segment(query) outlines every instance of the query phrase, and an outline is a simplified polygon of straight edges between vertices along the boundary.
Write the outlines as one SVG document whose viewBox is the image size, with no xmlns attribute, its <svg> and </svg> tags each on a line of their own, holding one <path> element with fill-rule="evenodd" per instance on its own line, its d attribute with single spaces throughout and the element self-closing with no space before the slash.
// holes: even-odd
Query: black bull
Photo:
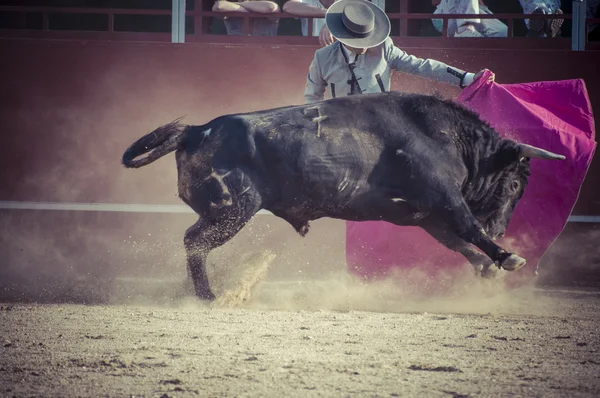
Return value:
<svg viewBox="0 0 600 398">
<path fill-rule="evenodd" d="M 418 225 L 447 247 L 464 255 L 482 276 L 492 276 L 498 268 L 514 271 L 526 264 L 524 259 L 501 248 L 493 241 L 503 235 L 518 201 L 523 195 L 530 172 L 530 158 L 565 159 L 564 156 L 502 138 L 474 113 L 453 102 L 430 96 L 394 93 L 383 93 L 338 98 L 315 104 L 293 106 L 242 114 L 221 116 L 202 126 L 184 125 L 174 122 L 158 128 L 132 144 L 124 153 L 122 161 L 126 167 L 141 168 L 176 149 L 179 197 L 199 215 L 199 220 L 186 231 L 184 241 L 188 259 L 188 268 L 198 298 L 214 299 L 205 271 L 205 262 L 210 251 L 231 239 L 262 208 L 287 221 L 303 236 L 309 231 L 309 221 L 325 217 L 356 221 L 379 220 L 399 225 Z"/>
</svg>

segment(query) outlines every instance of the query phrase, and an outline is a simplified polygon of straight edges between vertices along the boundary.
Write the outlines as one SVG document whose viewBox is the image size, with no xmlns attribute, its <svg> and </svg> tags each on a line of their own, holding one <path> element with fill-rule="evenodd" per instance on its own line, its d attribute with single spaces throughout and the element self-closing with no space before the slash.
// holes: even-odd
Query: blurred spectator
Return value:
<svg viewBox="0 0 600 398">
<path fill-rule="evenodd" d="M 336 0 L 288 0 L 283 6 L 283 11 L 293 15 L 305 17 L 321 17 L 313 19 L 313 25 L 312 36 L 317 36 L 321 45 L 324 46 L 332 43 L 334 40 L 325 25 L 324 15 L 329 7 Z M 301 18 L 301 28 L 303 36 L 308 36 L 308 18 Z"/>
<path fill-rule="evenodd" d="M 592 19 L 599 18 L 600 16 L 600 0 L 586 0 L 586 4 L 587 8 L 586 12 L 586 16 L 588 19 Z M 591 24 L 587 26 L 587 28 L 588 33 L 589 33 L 596 29 L 599 25 L 597 24 Z"/>
<path fill-rule="evenodd" d="M 484 19 L 474 18 L 472 19 L 463 19 L 449 20 L 448 37 L 507 37 L 507 26 L 498 19 Z M 483 0 L 432 0 L 432 4 L 437 7 L 433 14 L 492 14 L 489 8 L 484 4 Z M 545 20 L 525 18 L 524 22 L 527 28 L 527 37 L 556 37 L 560 32 L 564 19 L 558 18 Z M 550 15 L 554 14 L 562 15 L 560 0 L 518 0 L 524 15 L 539 14 Z M 588 0 L 588 18 L 590 18 L 590 10 L 597 9 L 597 4 L 600 0 Z M 441 32 L 442 28 L 442 19 L 433 19 L 432 21 L 437 30 Z"/>
<path fill-rule="evenodd" d="M 283 6 L 283 11 L 295 15 L 303 17 L 320 17 L 313 19 L 313 25 L 312 36 L 319 36 L 319 43 L 323 46 L 332 44 L 335 40 L 329 31 L 326 26 L 324 17 L 327 10 L 336 0 L 288 0 Z M 304 36 L 308 36 L 308 18 L 301 18 L 302 34 Z M 385 11 L 385 0 L 369 0 L 374 4 Z"/>
<path fill-rule="evenodd" d="M 506 37 L 508 29 L 504 23 L 497 19 L 487 19 L 474 18 L 470 19 L 448 19 L 448 37 Z M 483 0 L 432 0 L 432 5 L 436 7 L 434 14 L 492 14 L 488 7 L 484 4 Z M 437 31 L 442 32 L 443 19 L 431 19 Z"/>
<path fill-rule="evenodd" d="M 278 4 L 272 1 L 262 0 L 254 0 L 235 2 L 237 1 L 216 0 L 211 11 L 218 12 L 253 12 L 271 14 L 280 12 L 280 8 Z M 277 36 L 279 21 L 279 17 L 269 17 L 265 18 L 250 18 L 250 30 L 249 34 L 252 36 Z M 240 36 L 244 35 L 244 18 L 224 17 L 223 19 L 228 35 L 235 35 Z"/>
<path fill-rule="evenodd" d="M 593 19 L 600 18 L 599 11 L 600 13 L 600 0 L 586 0 L 586 19 Z M 590 41 L 596 41 L 600 40 L 600 33 L 599 24 L 592 23 L 587 25 L 588 39 Z M 562 27 L 562 37 L 571 37 L 572 29 L 572 20 L 566 19 Z M 572 6 L 573 4 L 572 0 L 563 0 L 561 8 L 565 14 L 572 14 L 573 11 Z"/>
<path fill-rule="evenodd" d="M 564 20 L 559 18 L 550 20 L 536 19 L 524 19 L 528 30 L 527 36 L 532 37 L 554 37 L 558 35 Z M 554 14 L 562 15 L 560 0 L 519 0 L 522 8 L 525 15 L 536 14 L 543 14 L 547 15 Z"/>
</svg>

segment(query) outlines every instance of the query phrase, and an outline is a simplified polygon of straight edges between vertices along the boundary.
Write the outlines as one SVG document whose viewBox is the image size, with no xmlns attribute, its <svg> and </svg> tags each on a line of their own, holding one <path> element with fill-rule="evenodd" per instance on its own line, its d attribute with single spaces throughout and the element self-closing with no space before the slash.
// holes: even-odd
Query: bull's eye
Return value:
<svg viewBox="0 0 600 398">
<path fill-rule="evenodd" d="M 520 187 L 520 183 L 517 181 L 513 181 L 510 186 L 511 190 L 514 192 L 518 191 L 519 187 Z"/>
</svg>

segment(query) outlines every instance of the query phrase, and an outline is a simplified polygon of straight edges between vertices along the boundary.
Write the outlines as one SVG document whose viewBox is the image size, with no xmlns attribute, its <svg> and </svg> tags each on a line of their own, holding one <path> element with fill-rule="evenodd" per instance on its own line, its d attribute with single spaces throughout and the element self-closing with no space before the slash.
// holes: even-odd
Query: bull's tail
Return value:
<svg viewBox="0 0 600 398">
<path fill-rule="evenodd" d="M 187 126 L 179 123 L 180 118 L 170 123 L 156 129 L 133 143 L 124 153 L 122 158 L 122 162 L 125 167 L 132 168 L 138 168 L 149 164 L 175 150 L 179 147 L 183 133 L 187 130 Z M 147 156 L 140 159 L 134 160 L 136 158 L 149 152 Z"/>
</svg>

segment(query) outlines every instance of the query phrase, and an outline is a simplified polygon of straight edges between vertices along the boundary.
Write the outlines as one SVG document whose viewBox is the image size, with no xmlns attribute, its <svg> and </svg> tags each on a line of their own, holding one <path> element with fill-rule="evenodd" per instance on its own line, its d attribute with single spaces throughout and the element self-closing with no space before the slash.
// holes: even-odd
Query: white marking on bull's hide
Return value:
<svg viewBox="0 0 600 398">
<path fill-rule="evenodd" d="M 406 154 L 403 150 L 399 149 L 397 151 L 396 149 L 396 154 L 399 155 L 404 155 Z"/>
<path fill-rule="evenodd" d="M 317 123 L 317 137 L 320 137 L 320 122 L 326 119 L 327 117 L 320 114 L 320 110 L 317 106 L 316 108 L 318 116 L 313 118 L 312 121 L 315 123 Z"/>
<path fill-rule="evenodd" d="M 249 186 L 247 187 L 242 191 L 239 193 L 239 197 L 240 196 L 247 192 L 251 187 L 252 186 Z"/>
<path fill-rule="evenodd" d="M 394 202 L 405 202 L 407 201 L 401 198 L 392 198 L 391 200 Z"/>
<path fill-rule="evenodd" d="M 340 183 L 338 186 L 338 191 L 340 192 L 344 190 L 347 186 L 349 182 L 349 181 L 345 176 L 344 178 Z"/>
<path fill-rule="evenodd" d="M 255 121 L 254 122 L 253 126 L 258 129 L 259 128 L 267 127 L 269 126 L 271 122 L 271 118 L 265 117 L 262 118 Z"/>
<path fill-rule="evenodd" d="M 441 132 L 440 130 L 441 134 L 448 135 L 449 133 L 449 132 L 445 130 L 441 130 Z"/>
<path fill-rule="evenodd" d="M 350 202 L 352 197 L 354 197 L 356 193 L 357 193 L 360 188 L 360 184 L 353 184 L 354 186 L 354 188 L 350 194 L 345 196 L 348 198 L 348 203 Z"/>
<path fill-rule="evenodd" d="M 348 175 L 350 170 L 346 169 L 342 180 L 339 184 L 338 187 L 338 191 L 340 192 L 344 190 L 347 186 L 349 182 Z"/>
<path fill-rule="evenodd" d="M 225 172 L 224 173 L 220 170 L 216 170 L 213 168 L 211 168 L 211 176 L 215 176 L 217 177 L 224 178 L 228 176 L 232 173 L 233 170 L 228 170 Z"/>
<path fill-rule="evenodd" d="M 239 193 L 239 196 L 243 195 L 245 193 L 251 188 L 251 184 L 244 189 L 244 190 Z M 240 180 L 240 185 L 242 185 L 245 181 L 246 175 L 244 174 L 242 174 L 241 181 Z"/>
<path fill-rule="evenodd" d="M 209 128 L 208 130 L 204 131 L 204 137 L 208 137 L 211 133 L 211 130 L 213 129 Z"/>
</svg>

